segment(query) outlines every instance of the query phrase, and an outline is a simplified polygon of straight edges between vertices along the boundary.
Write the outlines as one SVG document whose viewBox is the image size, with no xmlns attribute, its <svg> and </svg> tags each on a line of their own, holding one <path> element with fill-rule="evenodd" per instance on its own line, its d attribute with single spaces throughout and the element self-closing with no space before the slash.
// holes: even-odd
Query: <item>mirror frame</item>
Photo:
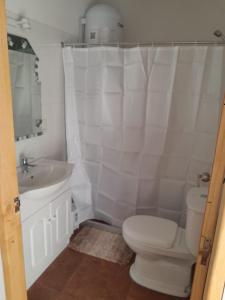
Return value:
<svg viewBox="0 0 225 300">
<path fill-rule="evenodd" d="M 27 38 L 19 36 L 14 34 L 9 33 L 7 34 L 8 42 L 8 50 L 11 50 L 19 52 L 24 53 L 30 54 L 35 56 L 35 63 L 34 68 L 35 78 L 38 83 L 39 81 L 40 83 L 38 70 L 39 66 L 39 59 L 35 52 L 34 51 L 30 43 Z M 34 137 L 43 135 L 43 129 L 44 128 L 40 127 L 43 123 L 42 113 L 41 112 L 41 117 L 36 120 L 37 125 L 35 126 L 41 130 L 36 133 L 32 133 L 27 135 L 16 137 L 15 135 L 15 141 L 18 141 Z M 10 57 L 9 59 L 9 64 L 10 62 Z M 15 123 L 14 126 L 15 128 Z"/>
</svg>

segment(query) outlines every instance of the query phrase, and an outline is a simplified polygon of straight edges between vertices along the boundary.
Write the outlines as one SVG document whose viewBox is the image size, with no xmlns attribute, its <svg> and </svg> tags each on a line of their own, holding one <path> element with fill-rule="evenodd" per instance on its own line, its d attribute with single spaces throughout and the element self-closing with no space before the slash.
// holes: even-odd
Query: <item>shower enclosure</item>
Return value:
<svg viewBox="0 0 225 300">
<path fill-rule="evenodd" d="M 185 222 L 185 196 L 188 189 L 197 185 L 198 175 L 204 172 L 210 172 L 212 163 L 221 107 L 221 102 L 224 90 L 225 50 L 223 46 L 195 46 L 141 47 L 128 48 L 112 47 L 100 47 L 82 48 L 64 47 L 63 52 L 65 75 L 66 105 L 66 127 L 68 160 L 75 164 L 72 180 L 73 190 L 78 202 L 92 205 L 95 216 L 119 227 L 126 217 L 137 214 L 146 214 L 155 215 L 171 219 L 183 226 Z"/>
</svg>

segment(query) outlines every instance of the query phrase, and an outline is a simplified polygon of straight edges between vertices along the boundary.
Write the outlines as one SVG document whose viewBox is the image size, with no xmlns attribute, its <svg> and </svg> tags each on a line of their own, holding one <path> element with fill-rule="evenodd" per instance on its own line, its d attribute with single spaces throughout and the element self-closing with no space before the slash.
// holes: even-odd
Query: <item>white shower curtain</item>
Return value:
<svg viewBox="0 0 225 300">
<path fill-rule="evenodd" d="M 80 179 L 80 183 L 89 186 L 89 192 L 82 201 L 92 202 L 96 216 L 116 225 L 121 225 L 124 219 L 133 214 L 148 214 L 162 216 L 184 224 L 185 216 L 185 196 L 188 189 L 197 184 L 197 175 L 206 171 L 210 172 L 213 157 L 223 91 L 224 48 L 220 46 L 190 46 L 186 47 L 140 47 L 129 49 L 112 47 L 74 48 L 65 47 L 63 51 L 65 74 L 66 98 L 66 121 L 68 160 L 76 163 L 73 180 Z"/>
</svg>

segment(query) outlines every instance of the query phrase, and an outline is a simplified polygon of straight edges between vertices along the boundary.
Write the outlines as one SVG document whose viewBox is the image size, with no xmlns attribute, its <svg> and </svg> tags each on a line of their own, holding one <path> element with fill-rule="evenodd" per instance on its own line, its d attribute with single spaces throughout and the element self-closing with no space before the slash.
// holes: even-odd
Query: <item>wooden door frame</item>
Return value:
<svg viewBox="0 0 225 300">
<path fill-rule="evenodd" d="M 5 291 L 7 300 L 27 300 L 25 278 L 23 253 L 20 214 L 15 208 L 15 200 L 18 195 L 18 191 L 16 167 L 16 155 L 14 137 L 13 121 L 12 102 L 9 67 L 7 36 L 7 28 L 5 4 L 5 0 L 0 0 L 0 244 L 3 266 Z"/>
<path fill-rule="evenodd" d="M 223 190 L 222 195 L 219 215 L 217 223 L 216 231 L 213 245 L 212 256 L 207 275 L 206 283 L 203 296 L 203 300 L 212 300 L 217 299 L 221 300 L 224 292 L 225 278 L 225 184 L 223 184 Z"/>
<path fill-rule="evenodd" d="M 7 31 L 5 9 L 5 0 L 0 0 L 0 246 L 3 264 L 5 287 L 7 300 L 27 300 L 26 290 L 21 228 L 20 213 L 15 211 L 15 205 L 14 200 L 18 195 L 18 190 L 16 170 L 16 164 L 13 121 L 11 87 L 10 83 L 7 38 Z M 205 238 L 213 240 L 217 221 L 218 208 L 220 202 L 222 185 L 224 177 L 225 163 L 225 107 L 223 110 L 217 144 L 215 158 L 213 166 L 212 176 L 200 243 L 200 253 L 197 259 L 197 264 L 192 291 L 191 300 L 202 300 L 205 287 L 204 300 L 220 300 L 222 283 L 225 276 L 221 274 L 221 280 L 218 288 L 218 277 L 215 281 L 215 275 L 221 273 L 221 268 L 225 263 L 221 265 L 221 257 L 224 262 L 221 245 L 225 245 L 225 230 L 221 228 L 225 226 L 225 191 L 223 194 L 222 203 L 212 255 L 209 263 L 204 266 L 201 265 L 203 247 Z M 205 285 L 206 275 L 207 280 Z"/>
<path fill-rule="evenodd" d="M 215 154 L 212 171 L 212 174 L 209 189 L 208 197 L 205 212 L 200 240 L 199 253 L 197 257 L 196 268 L 192 289 L 191 298 L 190 300 L 200 300 L 204 299 L 211 300 L 220 300 L 220 298 L 211 298 L 209 295 L 209 291 L 212 290 L 212 280 L 207 280 L 207 276 L 209 276 L 214 268 L 213 268 L 216 257 L 215 255 L 210 255 L 212 250 L 209 251 L 209 255 L 204 264 L 202 262 L 203 257 L 204 253 L 204 248 L 206 240 L 211 241 L 211 250 L 212 248 L 217 252 L 216 246 L 220 244 L 216 239 L 214 240 L 215 233 L 217 229 L 217 235 L 223 234 L 219 226 L 217 228 L 218 215 L 219 209 L 221 204 L 222 213 L 221 211 L 223 217 L 225 214 L 223 215 L 224 204 L 222 203 L 225 201 L 224 197 L 221 198 L 222 189 L 223 185 L 225 169 L 225 95 L 222 108 L 220 124 L 218 132 Z M 211 287 L 209 290 L 209 282 L 211 282 Z M 216 285 L 214 285 L 214 288 L 216 289 Z M 209 267 L 209 273 L 207 272 Z M 206 285 L 206 280 L 208 282 Z"/>
</svg>

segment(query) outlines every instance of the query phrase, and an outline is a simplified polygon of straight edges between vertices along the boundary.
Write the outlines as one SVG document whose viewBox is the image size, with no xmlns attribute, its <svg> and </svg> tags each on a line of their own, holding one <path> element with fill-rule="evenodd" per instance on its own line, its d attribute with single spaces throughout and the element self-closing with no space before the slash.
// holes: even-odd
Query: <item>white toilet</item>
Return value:
<svg viewBox="0 0 225 300">
<path fill-rule="evenodd" d="M 189 190 L 186 197 L 187 211 L 187 215 L 186 228 L 184 229 L 178 226 L 175 222 L 165 219 L 151 216 L 139 215 L 130 217 L 123 222 L 123 236 L 126 242 L 129 246 L 136 254 L 135 261 L 130 269 L 130 275 L 135 282 L 146 287 L 163 293 L 181 297 L 185 297 L 189 295 L 190 291 L 192 265 L 198 252 L 199 240 L 200 236 L 205 204 L 207 199 L 208 188 L 204 187 L 197 187 Z"/>
</svg>

